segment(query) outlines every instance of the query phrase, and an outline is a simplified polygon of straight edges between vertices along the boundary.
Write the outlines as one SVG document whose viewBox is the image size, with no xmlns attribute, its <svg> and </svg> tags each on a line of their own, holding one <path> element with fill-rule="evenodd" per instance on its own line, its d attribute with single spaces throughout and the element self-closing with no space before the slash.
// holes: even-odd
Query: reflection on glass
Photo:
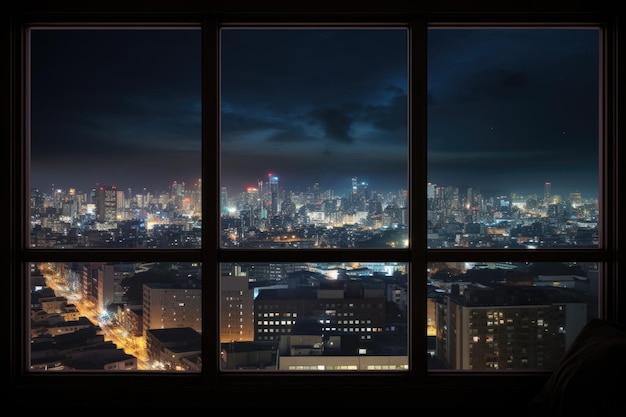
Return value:
<svg viewBox="0 0 626 417">
<path fill-rule="evenodd" d="M 428 33 L 428 219 L 428 246 L 432 248 L 593 248 L 598 246 L 599 124 L 599 31 L 590 29 L 430 29 Z"/>
<path fill-rule="evenodd" d="M 247 370 L 254 371 L 408 371 L 407 345 L 408 341 L 408 278 L 407 263 L 346 263 L 222 263 L 220 283 L 220 317 L 221 369 L 227 371 Z"/>
<path fill-rule="evenodd" d="M 429 369 L 482 370 L 521 370 L 528 369 L 549 370 L 554 368 L 579 332 L 588 321 L 598 317 L 598 263 L 572 263 L 542 262 L 537 263 L 455 262 L 429 263 L 427 324 Z"/>
<path fill-rule="evenodd" d="M 109 263 L 99 262 L 49 263 L 31 263 L 30 273 L 31 307 L 30 347 L 30 371 L 119 371 L 138 370 L 142 371 L 197 372 L 201 370 L 201 334 L 202 330 L 201 265 L 193 263 Z"/>
<path fill-rule="evenodd" d="M 201 66 L 200 31 L 192 29 L 93 30 L 64 28 L 60 29 L 34 29 L 30 31 L 30 145 L 30 241 L 32 247 L 61 249 L 76 248 L 184 248 L 201 246 L 201 145 L 200 122 Z"/>
<path fill-rule="evenodd" d="M 229 29 L 221 31 L 221 123 L 220 142 L 222 246 L 245 248 L 405 248 L 408 240 L 408 205 L 407 184 L 408 162 L 407 95 L 408 87 L 407 31 L 403 29 Z"/>
</svg>

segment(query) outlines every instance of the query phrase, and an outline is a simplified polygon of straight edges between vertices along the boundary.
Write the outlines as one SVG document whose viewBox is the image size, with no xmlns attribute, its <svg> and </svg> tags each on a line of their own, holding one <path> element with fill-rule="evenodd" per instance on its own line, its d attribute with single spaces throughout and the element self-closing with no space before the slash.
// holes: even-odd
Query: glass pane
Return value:
<svg viewBox="0 0 626 417">
<path fill-rule="evenodd" d="M 403 263 L 347 263 L 222 263 L 220 285 L 220 330 L 222 371 L 408 371 L 408 265 Z"/>
<path fill-rule="evenodd" d="M 221 210 L 222 247 L 270 248 L 379 248 L 408 247 L 407 149 L 407 32 L 403 29 L 222 29 L 221 34 Z"/>
<path fill-rule="evenodd" d="M 428 369 L 482 370 L 549 370 L 554 369 L 569 346 L 587 322 L 598 317 L 599 268 L 597 263 L 557 262 L 519 263 L 471 262 L 441 262 L 428 264 Z"/>
<path fill-rule="evenodd" d="M 197 247 L 201 246 L 201 124 L 200 120 L 201 76 L 200 30 L 191 29 L 98 30 L 62 29 L 32 29 L 31 34 L 30 69 L 30 132 L 31 246 L 38 248 L 166 248 Z"/>
<path fill-rule="evenodd" d="M 31 312 L 30 371 L 105 371 L 109 372 L 130 370 L 199 372 L 201 368 L 201 334 L 202 330 L 201 265 L 196 263 L 129 263 L 76 262 L 72 263 L 33 263 L 30 270 Z"/>
<path fill-rule="evenodd" d="M 428 247 L 436 248 L 598 248 L 599 197 L 599 31 L 594 29 L 447 29 L 428 30 Z"/>
</svg>

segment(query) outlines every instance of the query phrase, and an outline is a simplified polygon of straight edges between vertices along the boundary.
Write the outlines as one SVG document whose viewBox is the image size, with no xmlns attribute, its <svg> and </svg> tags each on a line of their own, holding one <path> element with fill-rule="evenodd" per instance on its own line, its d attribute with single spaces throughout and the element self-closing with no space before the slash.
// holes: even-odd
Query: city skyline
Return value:
<svg viewBox="0 0 626 417">
<path fill-rule="evenodd" d="M 407 92 L 408 88 L 407 33 L 402 29 L 370 30 L 299 30 L 286 35 L 284 30 L 227 30 L 221 32 L 221 165 L 222 185 L 235 194 L 275 171 L 286 190 L 303 191 L 315 183 L 341 193 L 355 176 L 369 183 L 370 189 L 383 193 L 407 189 Z M 430 30 L 428 34 L 428 180 L 438 185 L 519 194 L 541 194 L 544 182 L 552 182 L 554 194 L 580 191 L 586 199 L 598 195 L 598 32 L 593 30 Z M 33 31 L 31 186 L 45 190 L 54 185 L 87 190 L 99 185 L 115 185 L 122 189 L 165 189 L 174 181 L 190 183 L 201 177 L 200 30 Z"/>
<path fill-rule="evenodd" d="M 493 192 L 498 191 L 499 193 L 484 194 L 480 187 L 469 186 L 465 188 L 461 188 L 455 185 L 427 183 L 427 187 L 433 186 L 437 188 L 452 188 L 458 190 L 460 196 L 465 196 L 469 193 L 487 198 L 507 196 L 514 198 L 531 198 L 536 197 L 543 200 L 547 183 L 552 190 L 550 196 L 566 200 L 575 195 L 580 197 L 583 201 L 597 200 L 597 195 L 586 195 L 577 189 L 571 190 L 561 190 L 562 192 L 554 192 L 551 182 L 547 181 L 540 184 L 535 184 L 535 189 L 527 194 L 508 191 L 488 189 Z M 170 184 L 163 185 L 154 189 L 145 187 L 139 190 L 129 187 L 125 188 L 115 185 L 111 186 L 102 184 L 96 184 L 89 189 L 80 189 L 70 184 L 64 188 L 56 187 L 49 189 L 34 188 L 39 192 L 50 196 L 56 192 L 69 193 L 83 193 L 88 194 L 92 193 L 100 187 L 115 187 L 119 191 L 124 193 L 125 197 L 131 199 L 137 196 L 149 194 L 155 196 L 166 194 L 172 194 L 172 186 L 182 183 L 175 180 Z M 319 187 L 318 191 L 322 193 L 330 192 L 335 197 L 347 197 L 350 192 L 352 183 L 344 183 L 339 189 Z M 296 194 L 313 192 L 315 186 L 320 184 L 314 181 L 297 188 L 297 192 L 293 190 L 288 190 L 281 187 L 279 180 L 278 184 L 281 192 L 287 194 L 292 193 Z M 251 188 L 258 188 L 258 181 L 250 181 L 250 186 L 245 189 L 232 190 L 224 187 L 229 198 L 236 195 L 242 195 L 248 193 Z M 185 182 L 183 186 L 185 191 L 196 191 L 201 184 L 201 179 L 190 184 Z M 405 190 L 399 188 L 396 192 L 390 191 L 381 194 L 376 190 L 372 189 L 367 181 L 364 181 L 369 191 L 373 191 L 386 196 L 402 194 Z M 258 179 L 268 186 L 269 182 L 265 179 Z"/>
</svg>

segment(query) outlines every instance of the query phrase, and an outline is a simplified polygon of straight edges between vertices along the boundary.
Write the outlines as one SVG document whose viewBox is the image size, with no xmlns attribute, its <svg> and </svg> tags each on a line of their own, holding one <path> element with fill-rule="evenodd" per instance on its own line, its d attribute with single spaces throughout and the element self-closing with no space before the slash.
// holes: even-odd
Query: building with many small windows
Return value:
<svg viewBox="0 0 626 417">
<path fill-rule="evenodd" d="M 249 279 L 247 275 L 222 275 L 220 282 L 220 339 L 222 343 L 252 341 L 254 340 L 254 333 L 253 322 L 254 318 L 253 295 L 254 291 L 249 286 Z"/>
<path fill-rule="evenodd" d="M 202 332 L 201 299 L 201 288 L 178 283 L 147 283 L 143 285 L 143 325 L 144 337 L 148 330 L 155 329 L 161 329 L 189 327 L 198 332 Z"/>
<path fill-rule="evenodd" d="M 579 291 L 563 288 L 497 285 L 489 286 L 473 283 L 466 287 L 462 294 L 453 288 L 449 295 L 439 298 L 436 305 L 436 315 L 437 337 L 436 356 L 443 360 L 450 369 L 554 369 L 565 351 L 587 321 L 587 302 Z"/>
<path fill-rule="evenodd" d="M 319 286 L 290 288 L 268 288 L 260 290 L 254 302 L 254 323 L 255 341 L 279 341 L 283 338 L 291 336 L 294 328 L 301 321 L 316 322 L 319 327 L 318 337 L 320 346 L 308 349 L 318 355 L 321 351 L 337 353 L 354 354 L 374 349 L 378 337 L 384 334 L 386 327 L 386 305 L 385 286 L 348 280 L 319 282 Z M 280 355 L 289 355 L 292 349 L 283 348 Z M 302 349 L 295 349 L 301 353 Z"/>
<path fill-rule="evenodd" d="M 96 217 L 99 222 L 106 223 L 112 223 L 117 221 L 118 199 L 117 186 L 102 186 L 98 188 L 96 195 Z"/>
</svg>

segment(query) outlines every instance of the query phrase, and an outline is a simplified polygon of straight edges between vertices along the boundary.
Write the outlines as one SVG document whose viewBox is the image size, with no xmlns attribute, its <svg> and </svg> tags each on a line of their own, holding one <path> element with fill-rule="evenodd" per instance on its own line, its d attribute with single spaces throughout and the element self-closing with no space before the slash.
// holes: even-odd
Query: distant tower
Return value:
<svg viewBox="0 0 626 417">
<path fill-rule="evenodd" d="M 101 186 L 97 189 L 96 198 L 96 211 L 97 221 L 102 222 L 115 222 L 117 218 L 117 201 L 118 195 L 116 186 Z"/>
<path fill-rule="evenodd" d="M 202 180 L 203 179 L 199 178 L 196 183 L 193 191 L 192 192 L 192 208 L 195 214 L 201 218 L 202 212 Z"/>
<path fill-rule="evenodd" d="M 544 187 L 544 202 L 546 203 L 550 203 L 551 199 L 551 182 L 545 182 Z"/>
<path fill-rule="evenodd" d="M 126 204 L 125 194 L 123 190 L 118 190 L 117 193 L 117 197 L 116 201 L 117 207 L 118 212 L 121 213 L 123 212 Z"/>
<path fill-rule="evenodd" d="M 469 187 L 467 190 L 466 208 L 468 209 L 472 207 L 474 202 L 474 191 L 472 187 Z"/>
<path fill-rule="evenodd" d="M 269 173 L 269 183 L 271 199 L 271 207 L 270 205 L 271 210 L 270 212 L 271 216 L 277 215 L 279 211 L 278 203 L 279 199 L 279 192 L 278 177 Z"/>
<path fill-rule="evenodd" d="M 350 204 L 353 210 L 362 211 L 367 211 L 367 200 L 368 186 L 367 182 L 363 181 L 359 182 L 358 177 L 353 177 L 351 182 Z"/>
<path fill-rule="evenodd" d="M 319 183 L 314 183 L 313 186 L 313 201 L 316 202 L 320 201 L 321 199 L 320 188 Z"/>
<path fill-rule="evenodd" d="M 183 209 L 183 204 L 185 193 L 185 183 L 183 182 L 178 183 L 177 181 L 173 181 L 170 191 L 170 196 L 171 200 L 173 200 L 175 208 L 179 210 Z"/>
<path fill-rule="evenodd" d="M 221 213 L 224 214 L 228 213 L 228 198 L 227 187 L 221 187 L 220 195 L 220 199 Z"/>
</svg>

